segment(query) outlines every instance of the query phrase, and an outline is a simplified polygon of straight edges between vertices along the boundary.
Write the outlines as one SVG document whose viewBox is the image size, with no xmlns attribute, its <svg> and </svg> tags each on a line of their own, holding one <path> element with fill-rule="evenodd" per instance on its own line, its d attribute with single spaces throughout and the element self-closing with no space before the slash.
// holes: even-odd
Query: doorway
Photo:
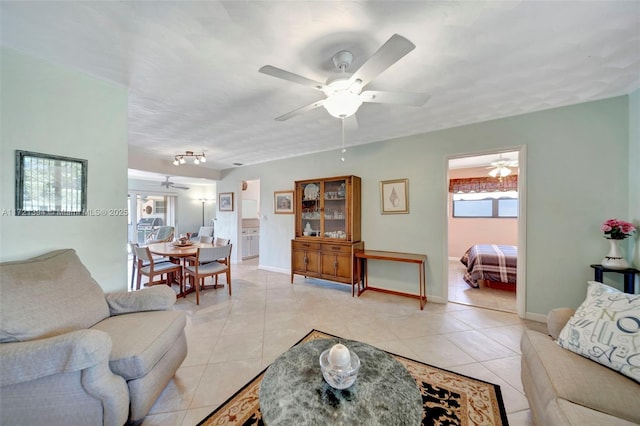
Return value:
<svg viewBox="0 0 640 426">
<path fill-rule="evenodd" d="M 162 226 L 175 226 L 176 220 L 176 214 L 177 196 L 171 195 L 153 195 L 130 192 L 128 199 L 128 241 L 140 244 L 144 244 L 148 236 L 155 230 Z"/>
<path fill-rule="evenodd" d="M 447 278 L 446 297 L 447 301 L 503 311 L 518 313 L 522 318 L 525 314 L 524 285 L 525 197 L 524 172 L 525 146 L 508 149 L 452 156 L 447 159 L 447 238 L 445 274 Z M 486 248 L 498 253 L 494 266 L 490 255 L 481 254 L 476 257 L 476 263 L 486 264 L 479 269 L 467 259 Z M 489 275 L 499 274 L 500 280 Z"/>
</svg>

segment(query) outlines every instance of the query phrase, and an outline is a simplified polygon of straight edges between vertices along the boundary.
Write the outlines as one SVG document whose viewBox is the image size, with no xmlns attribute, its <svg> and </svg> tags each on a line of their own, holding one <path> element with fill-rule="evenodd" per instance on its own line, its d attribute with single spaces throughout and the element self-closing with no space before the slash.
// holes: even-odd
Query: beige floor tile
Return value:
<svg viewBox="0 0 640 426">
<path fill-rule="evenodd" d="M 519 337 L 523 329 L 547 330 L 544 324 L 522 320 L 512 313 L 504 312 L 512 296 L 496 294 L 492 303 L 496 310 L 482 309 L 461 303 L 434 304 L 429 302 L 421 312 L 417 300 L 373 291 L 364 292 L 360 297 L 352 297 L 350 286 L 296 276 L 292 286 L 289 275 L 257 269 L 259 258 L 232 265 L 233 293 L 230 297 L 226 288 L 206 290 L 201 296 L 201 304 L 196 306 L 194 293 L 178 300 L 175 307 L 187 313 L 188 356 L 176 375 L 155 404 L 144 425 L 195 425 L 311 330 L 315 329 L 348 339 L 357 339 L 393 353 L 500 385 L 511 425 L 532 426 L 531 417 L 519 378 L 520 372 Z M 465 284 L 456 290 L 465 295 L 470 288 Z"/>
<path fill-rule="evenodd" d="M 515 355 L 514 351 L 484 335 L 476 330 L 459 332 L 443 334 L 443 336 L 472 357 L 476 361 L 484 361 L 508 357 Z"/>
<path fill-rule="evenodd" d="M 176 374 L 159 397 L 153 406 L 150 412 L 152 414 L 166 413 L 168 412 L 185 410 L 189 408 L 191 401 L 205 369 L 205 365 L 199 365 L 197 366 L 183 366 L 179 368 Z"/>
<path fill-rule="evenodd" d="M 474 358 L 454 344 L 445 337 L 439 335 L 408 339 L 403 339 L 403 342 L 413 351 L 415 355 L 414 359 L 418 360 L 437 367 L 446 368 L 451 366 L 468 364 L 475 362 Z"/>
<path fill-rule="evenodd" d="M 157 414 L 151 414 L 146 417 L 143 422 L 141 426 L 174 426 L 183 424 L 183 420 L 186 414 L 186 411 L 175 411 L 173 412 Z"/>
<path fill-rule="evenodd" d="M 525 410 L 512 413 L 508 413 L 508 421 L 510 426 L 534 426 L 533 418 L 530 410 Z"/>
<path fill-rule="evenodd" d="M 217 408 L 217 404 L 216 406 L 207 406 L 188 410 L 180 426 L 192 426 L 196 425 L 205 418 L 212 412 Z M 178 426 L 177 422 L 174 426 Z"/>
<path fill-rule="evenodd" d="M 261 371 L 260 358 L 250 360 L 232 361 L 208 364 L 197 387 L 190 406 L 191 409 L 207 406 L 218 405 L 225 401 L 258 373 Z"/>
</svg>

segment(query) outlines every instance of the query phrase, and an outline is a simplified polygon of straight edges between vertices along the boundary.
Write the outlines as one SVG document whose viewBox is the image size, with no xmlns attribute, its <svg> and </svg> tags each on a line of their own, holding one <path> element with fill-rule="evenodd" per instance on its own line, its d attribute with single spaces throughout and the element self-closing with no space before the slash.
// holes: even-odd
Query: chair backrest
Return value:
<svg viewBox="0 0 640 426">
<path fill-rule="evenodd" d="M 202 226 L 199 228 L 198 235 L 199 236 L 213 236 L 213 234 L 214 228 L 211 226 Z"/>
<path fill-rule="evenodd" d="M 216 237 L 214 243 L 214 245 L 218 246 L 223 245 L 229 245 L 230 243 L 230 239 L 220 238 L 221 237 Z"/>
<path fill-rule="evenodd" d="M 201 235 L 199 241 L 202 243 L 212 243 L 213 239 L 213 237 L 208 235 Z"/>
<path fill-rule="evenodd" d="M 197 258 L 199 263 L 211 262 L 219 259 L 231 257 L 230 256 L 232 245 L 228 244 L 229 245 L 217 246 L 210 248 L 198 248 Z"/>
<path fill-rule="evenodd" d="M 135 255 L 138 259 L 149 262 L 151 264 L 153 264 L 153 259 L 148 247 L 138 247 L 137 244 L 135 248 L 134 246 L 135 254 Z"/>
<path fill-rule="evenodd" d="M 173 240 L 174 234 L 174 226 L 162 226 L 150 234 L 146 242 L 168 242 Z"/>
<path fill-rule="evenodd" d="M 129 242 L 130 250 L 131 254 L 135 257 L 134 258 L 136 257 L 135 251 L 135 247 L 137 247 L 139 246 L 138 243 L 133 242 Z"/>
</svg>

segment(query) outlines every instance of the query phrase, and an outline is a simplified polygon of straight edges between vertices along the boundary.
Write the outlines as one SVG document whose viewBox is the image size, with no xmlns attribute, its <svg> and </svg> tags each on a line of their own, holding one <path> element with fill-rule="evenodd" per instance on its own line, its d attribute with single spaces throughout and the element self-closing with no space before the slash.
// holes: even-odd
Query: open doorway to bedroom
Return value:
<svg viewBox="0 0 640 426">
<path fill-rule="evenodd" d="M 447 224 L 448 246 L 448 301 L 509 312 L 518 313 L 517 292 L 517 267 L 521 194 L 519 189 L 521 156 L 519 148 L 448 159 L 448 220 Z"/>
</svg>

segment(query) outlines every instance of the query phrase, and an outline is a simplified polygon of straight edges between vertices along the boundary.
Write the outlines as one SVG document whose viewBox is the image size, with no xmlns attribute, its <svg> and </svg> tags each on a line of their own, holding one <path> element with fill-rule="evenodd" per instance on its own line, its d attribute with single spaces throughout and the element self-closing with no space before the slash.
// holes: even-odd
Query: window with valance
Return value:
<svg viewBox="0 0 640 426">
<path fill-rule="evenodd" d="M 502 178 L 484 177 L 463 178 L 449 179 L 449 193 L 465 193 L 498 192 L 517 191 L 518 187 L 518 175 L 511 175 Z"/>
</svg>

